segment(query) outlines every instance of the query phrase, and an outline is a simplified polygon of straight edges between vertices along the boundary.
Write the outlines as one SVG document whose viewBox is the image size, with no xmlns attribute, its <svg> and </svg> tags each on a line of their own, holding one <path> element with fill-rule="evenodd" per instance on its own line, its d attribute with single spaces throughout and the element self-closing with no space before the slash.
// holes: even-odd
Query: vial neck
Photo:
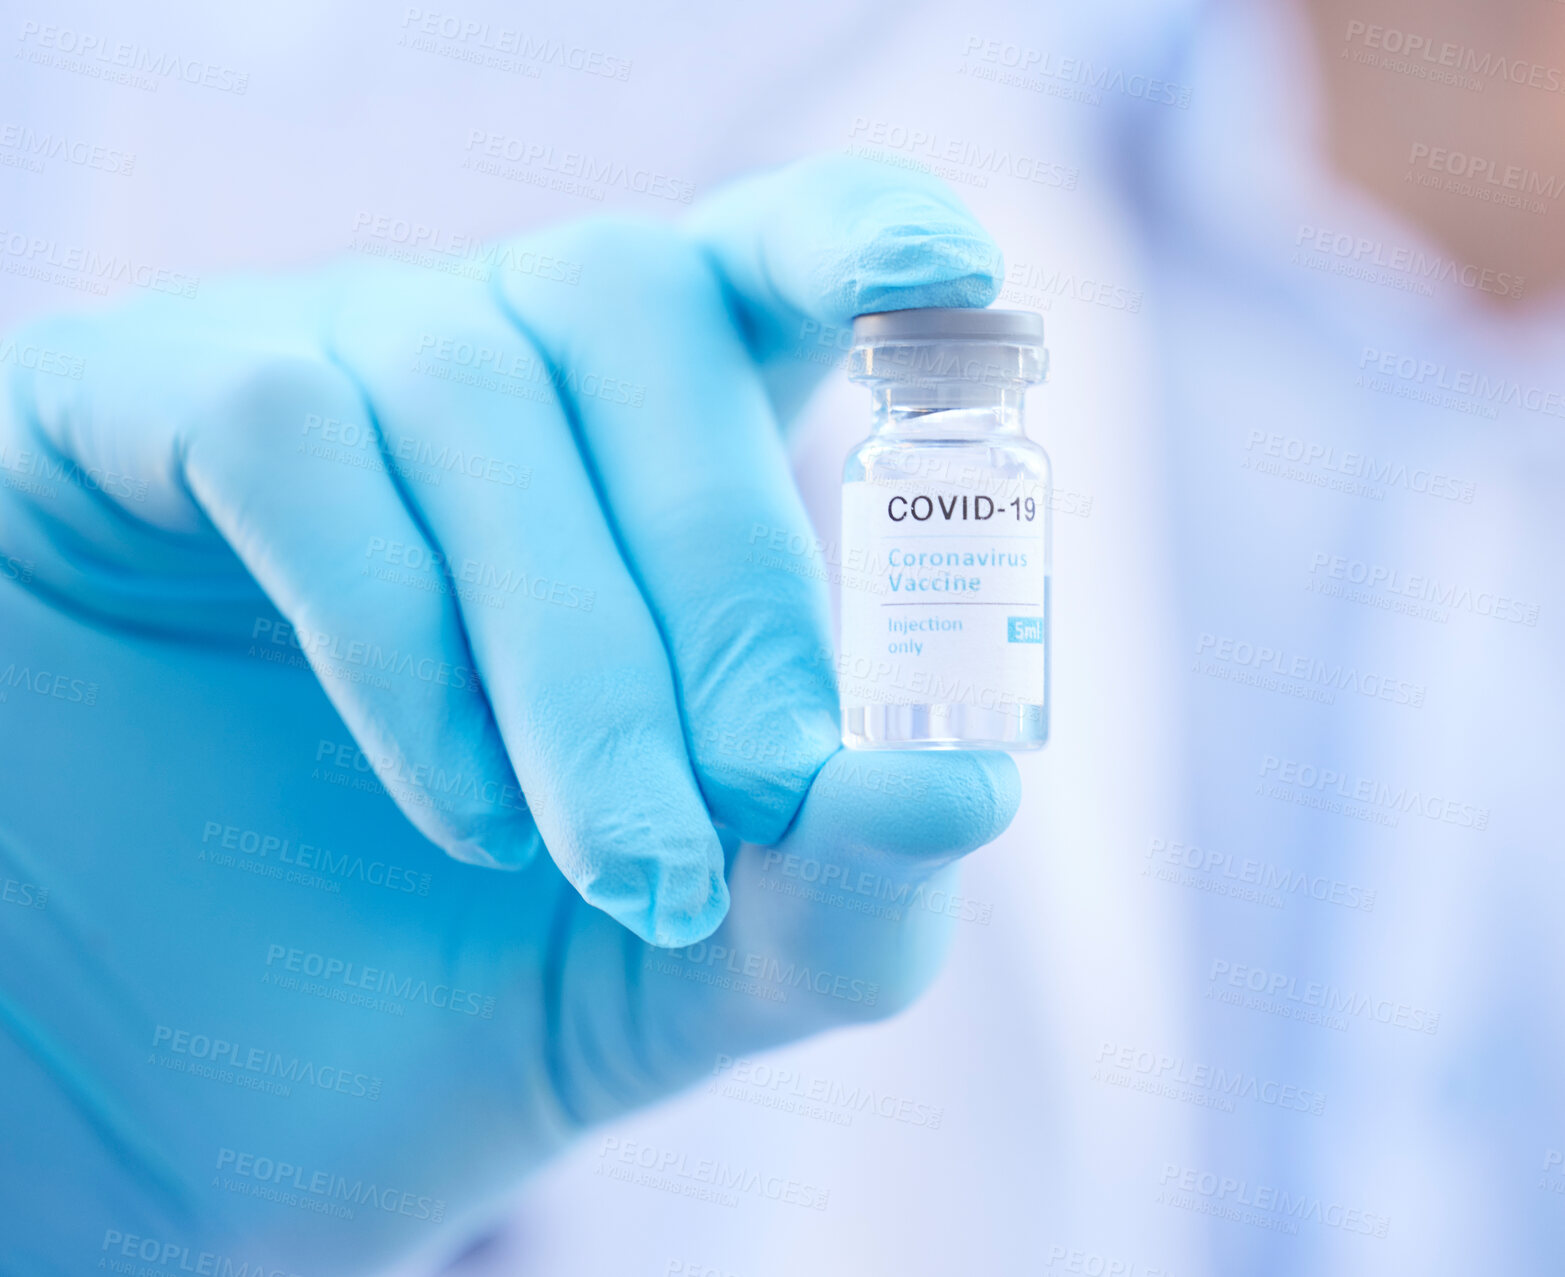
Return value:
<svg viewBox="0 0 1565 1277">
<path fill-rule="evenodd" d="M 963 439 L 997 435 L 1025 436 L 1023 412 L 1024 390 L 960 382 L 944 382 L 925 385 L 882 385 L 874 388 L 875 421 L 874 433 L 933 439 Z"/>
</svg>

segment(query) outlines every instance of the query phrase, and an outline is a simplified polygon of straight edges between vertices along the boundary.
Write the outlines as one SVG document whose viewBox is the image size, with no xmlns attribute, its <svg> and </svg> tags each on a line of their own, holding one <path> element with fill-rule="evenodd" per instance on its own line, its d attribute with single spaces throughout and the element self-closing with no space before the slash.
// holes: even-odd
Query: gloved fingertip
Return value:
<svg viewBox="0 0 1565 1277">
<path fill-rule="evenodd" d="M 744 841 L 769 846 L 778 841 L 795 819 L 817 773 L 840 745 L 840 728 L 834 705 L 791 702 L 766 708 L 741 727 L 696 738 L 695 758 L 704 794 L 714 818 L 731 827 Z"/>
<path fill-rule="evenodd" d="M 822 770 L 801 815 L 797 832 L 804 837 L 824 835 L 862 848 L 935 858 L 965 854 L 997 838 L 1013 819 L 1020 803 L 1020 777 L 1013 759 L 1006 753 L 978 751 L 889 751 L 870 754 L 844 750 L 833 756 Z"/>
<path fill-rule="evenodd" d="M 950 296 L 970 297 L 972 305 L 988 305 L 999 292 L 1006 273 L 999 247 L 982 226 L 960 208 L 954 208 L 920 191 L 885 191 L 859 210 L 846 241 L 852 248 L 847 259 L 858 271 L 861 294 L 879 290 L 947 290 Z"/>
<path fill-rule="evenodd" d="M 681 948 L 705 940 L 717 930 L 727 916 L 730 904 L 728 887 L 721 872 L 716 872 L 709 883 L 707 898 L 701 906 L 693 910 L 677 905 L 672 906 L 660 904 L 655 909 L 651 927 L 641 936 L 651 944 L 663 948 Z"/>
<path fill-rule="evenodd" d="M 846 241 L 853 247 L 835 266 L 841 279 L 828 282 L 824 300 L 842 317 L 883 310 L 935 306 L 987 307 L 999 295 L 1004 279 L 1003 256 L 994 241 L 973 218 L 917 190 L 887 191 L 865 205 Z"/>
<path fill-rule="evenodd" d="M 634 845 L 617 849 L 600 842 L 590 856 L 554 858 L 586 902 L 607 914 L 648 943 L 664 947 L 679 947 L 709 936 L 725 918 L 729 904 L 723 845 L 715 829 L 706 823 L 704 830 L 657 839 L 644 830 L 638 832 Z"/>
<path fill-rule="evenodd" d="M 542 839 L 529 819 L 521 825 L 511 824 L 499 830 L 443 840 L 443 849 L 455 859 L 476 866 L 507 871 L 519 871 L 531 863 L 543 849 Z"/>
<path fill-rule="evenodd" d="M 1020 774 L 1014 759 L 1009 753 L 985 751 L 970 751 L 959 754 L 969 773 L 965 777 L 955 770 L 949 780 L 970 797 L 974 805 L 971 817 L 973 827 L 981 836 L 981 843 L 991 841 L 1007 828 L 1017 813 L 1021 798 Z"/>
<path fill-rule="evenodd" d="M 998 297 L 1005 273 L 999 247 L 947 183 L 927 173 L 899 169 L 867 158 L 830 154 L 806 158 L 767 174 L 741 180 L 701 203 L 686 223 L 747 310 L 778 327 L 769 339 L 787 348 L 802 316 L 820 323 L 845 327 L 857 314 L 901 308 L 987 306 Z"/>
</svg>

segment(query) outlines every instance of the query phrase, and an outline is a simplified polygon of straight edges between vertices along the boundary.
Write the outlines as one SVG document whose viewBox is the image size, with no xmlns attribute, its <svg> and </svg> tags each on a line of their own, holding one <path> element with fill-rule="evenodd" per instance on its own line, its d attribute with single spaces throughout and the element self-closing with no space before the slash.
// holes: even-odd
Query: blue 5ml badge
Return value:
<svg viewBox="0 0 1565 1277">
<path fill-rule="evenodd" d="M 1043 644 L 1043 618 L 1009 617 L 1007 621 L 1008 627 L 1008 643 Z"/>
</svg>

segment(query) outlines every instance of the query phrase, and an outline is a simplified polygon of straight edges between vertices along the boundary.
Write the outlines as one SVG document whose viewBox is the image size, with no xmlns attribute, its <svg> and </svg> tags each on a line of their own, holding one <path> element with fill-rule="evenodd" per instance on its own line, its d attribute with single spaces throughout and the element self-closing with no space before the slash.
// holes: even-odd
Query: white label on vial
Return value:
<svg viewBox="0 0 1565 1277">
<path fill-rule="evenodd" d="M 1044 702 L 1046 641 L 1045 484 L 1035 480 L 998 480 L 981 486 L 923 479 L 849 482 L 843 488 L 843 551 L 867 569 L 841 590 L 842 648 L 839 676 L 845 705 L 964 704 L 1005 710 Z"/>
</svg>

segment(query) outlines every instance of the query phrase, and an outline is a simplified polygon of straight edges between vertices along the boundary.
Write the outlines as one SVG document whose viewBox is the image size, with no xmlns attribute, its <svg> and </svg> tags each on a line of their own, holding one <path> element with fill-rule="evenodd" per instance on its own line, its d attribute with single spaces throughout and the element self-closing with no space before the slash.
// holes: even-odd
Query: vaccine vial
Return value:
<svg viewBox="0 0 1565 1277">
<path fill-rule="evenodd" d="M 1028 749 L 1043 746 L 1048 734 L 1050 545 L 1050 465 L 1045 451 L 1026 437 L 1023 419 L 1025 391 L 1045 378 L 1047 363 L 1042 316 L 1022 311 L 931 308 L 862 315 L 854 321 L 849 377 L 872 391 L 873 433 L 849 454 L 844 471 L 839 681 L 844 744 L 855 749 Z"/>
</svg>

